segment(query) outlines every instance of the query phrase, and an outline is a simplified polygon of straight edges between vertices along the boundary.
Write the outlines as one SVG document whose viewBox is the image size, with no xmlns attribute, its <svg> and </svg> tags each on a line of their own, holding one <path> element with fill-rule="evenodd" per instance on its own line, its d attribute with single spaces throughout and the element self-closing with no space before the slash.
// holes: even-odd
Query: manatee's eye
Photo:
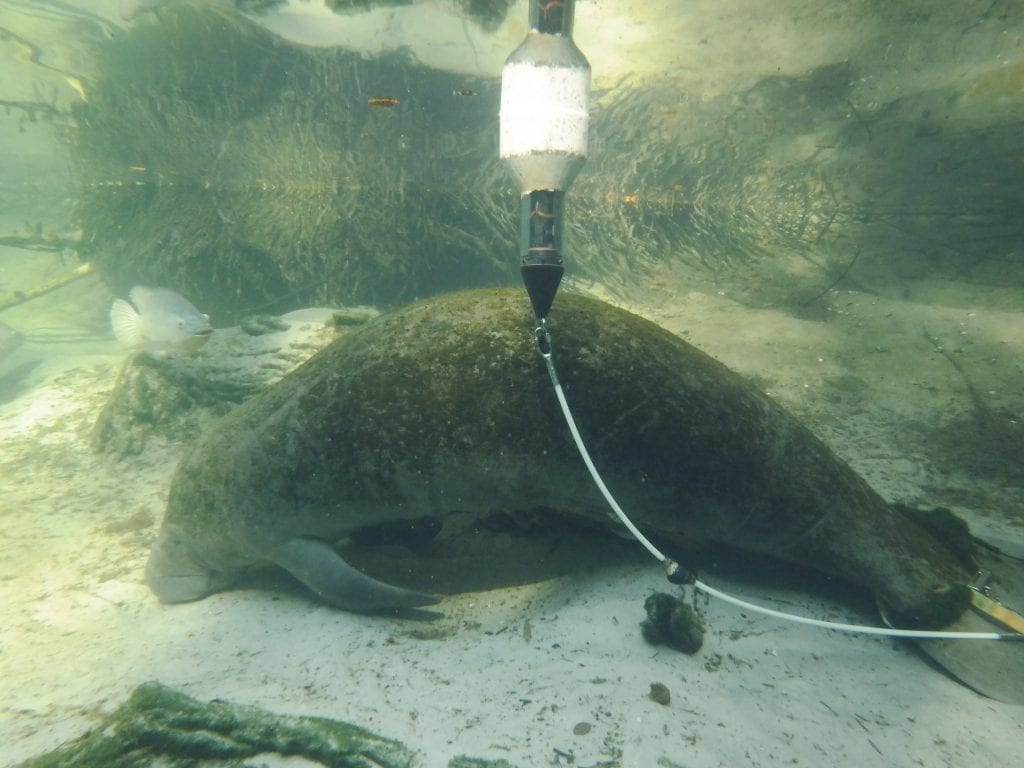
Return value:
<svg viewBox="0 0 1024 768">
<path fill-rule="evenodd" d="M 185 328 L 185 322 L 182 318 L 177 321 L 178 328 L 182 330 Z"/>
</svg>

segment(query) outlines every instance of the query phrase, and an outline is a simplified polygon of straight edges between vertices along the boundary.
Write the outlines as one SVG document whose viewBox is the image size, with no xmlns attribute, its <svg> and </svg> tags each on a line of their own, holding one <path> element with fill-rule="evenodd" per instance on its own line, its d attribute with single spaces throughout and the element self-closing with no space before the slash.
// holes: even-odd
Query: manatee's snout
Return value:
<svg viewBox="0 0 1024 768">
<path fill-rule="evenodd" d="M 147 583 L 162 603 L 173 603 L 197 600 L 225 586 L 225 579 L 198 562 L 186 540 L 173 528 L 165 525 L 161 530 L 151 552 L 146 569 Z"/>
</svg>

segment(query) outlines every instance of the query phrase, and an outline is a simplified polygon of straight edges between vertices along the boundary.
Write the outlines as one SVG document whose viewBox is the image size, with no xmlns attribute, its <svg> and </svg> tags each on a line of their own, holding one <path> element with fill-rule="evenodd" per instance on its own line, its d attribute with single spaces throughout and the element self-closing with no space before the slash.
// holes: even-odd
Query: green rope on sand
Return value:
<svg viewBox="0 0 1024 768">
<path fill-rule="evenodd" d="M 143 684 L 98 727 L 54 751 L 25 761 L 19 768 L 148 768 L 156 764 L 166 768 L 239 768 L 257 757 L 275 755 L 305 758 L 331 768 L 412 768 L 418 764 L 412 751 L 404 745 L 348 723 L 317 717 L 279 716 L 255 707 L 216 700 L 203 703 L 155 681 Z M 473 761 L 458 763 L 459 757 L 452 765 L 499 766 L 509 764 Z"/>
</svg>

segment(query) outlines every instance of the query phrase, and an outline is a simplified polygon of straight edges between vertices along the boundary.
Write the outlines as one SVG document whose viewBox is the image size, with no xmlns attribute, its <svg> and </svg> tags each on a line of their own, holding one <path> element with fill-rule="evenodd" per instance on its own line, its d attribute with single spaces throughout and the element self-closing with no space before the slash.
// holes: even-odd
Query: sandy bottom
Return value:
<svg viewBox="0 0 1024 768">
<path fill-rule="evenodd" d="M 84 281 L 3 315 L 29 337 L 18 356 L 40 358 L 22 394 L 0 407 L 0 738 L 5 766 L 53 748 L 96 724 L 142 681 L 158 680 L 200 699 L 222 698 L 283 713 L 324 716 L 357 723 L 420 751 L 423 766 L 443 766 L 456 754 L 508 759 L 513 765 L 656 766 L 816 765 L 1012 765 L 1024 736 L 1022 708 L 987 700 L 939 673 L 906 644 L 780 623 L 714 601 L 704 606 L 708 630 L 704 649 L 693 658 L 645 644 L 639 632 L 644 597 L 668 587 L 654 563 L 597 568 L 541 584 L 448 597 L 440 606 L 445 616 L 424 632 L 423 622 L 347 614 L 315 604 L 297 591 L 238 590 L 179 607 L 158 605 L 143 582 L 143 565 L 166 501 L 170 475 L 184 446 L 152 441 L 142 456 L 122 460 L 92 453 L 85 438 L 113 383 L 123 353 L 100 331 L 109 296 L 97 282 Z M 1022 538 L 1020 492 L 1000 477 L 947 470 L 953 461 L 935 436 L 952 427 L 964 441 L 978 401 L 1019 406 L 1022 315 L 970 308 L 960 301 L 917 304 L 846 293 L 832 295 L 828 317 L 813 321 L 740 308 L 719 296 L 683 295 L 670 302 L 653 296 L 643 311 L 759 381 L 811 424 L 886 495 L 913 501 L 951 501 L 977 525 L 1005 540 Z M 708 581 L 752 599 L 819 618 L 875 622 L 867 607 L 834 602 L 814 589 L 742 579 L 724 572 L 705 575 Z M 654 681 L 669 687 L 672 702 L 665 707 L 648 697 Z M 970 366 L 973 344 L 984 347 L 987 363 Z M 923 334 L 961 350 L 952 359 Z M 80 336 L 63 337 L 54 327 L 71 328 L 78 318 Z"/>
</svg>

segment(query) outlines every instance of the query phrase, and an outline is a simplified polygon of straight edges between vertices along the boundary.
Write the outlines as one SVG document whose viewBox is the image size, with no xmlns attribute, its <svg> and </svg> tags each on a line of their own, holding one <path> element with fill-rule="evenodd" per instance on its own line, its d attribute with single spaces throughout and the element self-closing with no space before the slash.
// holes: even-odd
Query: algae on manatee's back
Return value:
<svg viewBox="0 0 1024 768">
<path fill-rule="evenodd" d="M 290 375 L 227 415 L 180 464 L 172 485 L 165 523 L 150 560 L 150 584 L 167 601 L 194 599 L 229 585 L 246 567 L 271 562 L 290 570 L 322 599 L 346 609 L 386 608 L 403 599 L 344 563 L 324 545 L 368 527 L 402 519 L 550 507 L 616 527 L 569 438 L 530 329 L 531 315 L 521 289 L 466 292 L 441 296 L 377 318 L 323 350 Z M 939 626 L 955 618 L 965 605 L 965 569 L 942 544 L 890 506 L 804 427 L 737 374 L 651 322 L 601 302 L 564 293 L 549 321 L 560 375 L 593 458 L 639 526 L 664 535 L 716 542 L 809 566 L 870 588 L 900 624 Z"/>
</svg>

